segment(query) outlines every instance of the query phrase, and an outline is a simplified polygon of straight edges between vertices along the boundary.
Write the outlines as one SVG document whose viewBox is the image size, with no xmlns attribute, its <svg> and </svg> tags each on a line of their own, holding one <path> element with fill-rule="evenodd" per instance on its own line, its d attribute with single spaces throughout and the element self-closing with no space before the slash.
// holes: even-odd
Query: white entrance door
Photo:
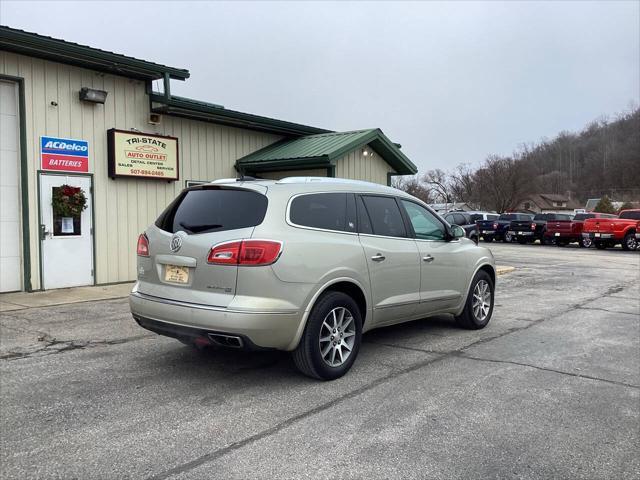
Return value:
<svg viewBox="0 0 640 480">
<path fill-rule="evenodd" d="M 93 262 L 93 246 L 91 198 L 91 178 L 86 176 L 68 175 L 58 175 L 41 173 L 40 179 L 41 242 L 42 256 L 43 288 L 48 289 L 88 285 L 93 284 L 94 269 Z M 53 211 L 52 202 L 54 192 L 63 192 L 66 186 L 74 188 L 80 188 L 86 199 L 87 208 L 78 216 L 65 216 Z"/>
<path fill-rule="evenodd" d="M 18 91 L 16 82 L 0 81 L 0 292 L 15 291 L 22 289 L 21 237 L 20 232 L 21 223 L 20 195 L 19 129 L 18 106 Z"/>
</svg>

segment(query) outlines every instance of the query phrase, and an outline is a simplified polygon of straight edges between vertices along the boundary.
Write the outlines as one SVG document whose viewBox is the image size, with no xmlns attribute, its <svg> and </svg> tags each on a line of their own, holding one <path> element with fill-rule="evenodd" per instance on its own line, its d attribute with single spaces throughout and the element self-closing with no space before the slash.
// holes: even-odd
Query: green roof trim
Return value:
<svg viewBox="0 0 640 480">
<path fill-rule="evenodd" d="M 177 116 L 231 126 L 289 136 L 297 136 L 331 132 L 328 130 L 319 128 L 252 114 L 227 109 L 222 106 L 181 97 L 173 96 L 166 97 L 162 94 L 151 93 L 152 112 Z"/>
<path fill-rule="evenodd" d="M 143 80 L 154 80 L 163 78 L 167 73 L 171 79 L 186 80 L 190 75 L 188 70 L 171 67 L 83 45 L 4 26 L 0 26 L 0 49 L 53 61 Z"/>
<path fill-rule="evenodd" d="M 390 141 L 379 128 L 365 130 L 346 132 L 329 132 L 301 137 L 293 139 L 286 139 L 257 151 L 240 159 L 236 163 L 236 169 L 245 172 L 258 172 L 290 169 L 291 168 L 309 168 L 328 167 L 347 154 L 366 145 L 370 145 L 399 175 L 417 174 L 417 168 L 400 150 L 397 145 Z"/>
</svg>

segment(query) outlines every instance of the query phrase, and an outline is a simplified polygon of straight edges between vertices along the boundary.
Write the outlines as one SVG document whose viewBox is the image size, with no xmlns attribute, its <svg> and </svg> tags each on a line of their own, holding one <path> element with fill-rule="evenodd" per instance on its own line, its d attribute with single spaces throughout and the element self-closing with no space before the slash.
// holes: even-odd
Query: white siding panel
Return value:
<svg viewBox="0 0 640 480">
<path fill-rule="evenodd" d="M 361 148 L 348 154 L 336 161 L 336 177 L 367 181 L 387 185 L 387 173 L 395 173 L 395 170 L 378 154 L 374 152 L 374 156 L 364 156 Z M 371 146 L 367 149 L 372 151 Z"/>
<path fill-rule="evenodd" d="M 29 221 L 31 256 L 31 275 L 33 288 L 40 288 L 37 193 L 37 172 L 39 168 L 40 138 L 43 134 L 88 140 L 90 152 L 90 173 L 94 173 L 94 185 L 96 252 L 96 282 L 103 283 L 127 281 L 135 278 L 135 247 L 137 235 L 148 226 L 184 186 L 184 180 L 211 180 L 218 178 L 235 176 L 234 164 L 238 158 L 279 140 L 280 136 L 173 117 L 164 116 L 160 125 L 148 125 L 149 105 L 144 82 L 0 51 L 0 73 L 22 77 L 25 85 L 27 147 L 29 195 Z M 143 179 L 109 179 L 107 175 L 107 131 L 110 127 L 126 130 L 134 129 L 144 132 L 179 137 L 180 181 L 166 182 Z M 81 87 L 97 88 L 108 92 L 106 103 L 102 105 L 80 102 L 77 95 Z"/>
</svg>

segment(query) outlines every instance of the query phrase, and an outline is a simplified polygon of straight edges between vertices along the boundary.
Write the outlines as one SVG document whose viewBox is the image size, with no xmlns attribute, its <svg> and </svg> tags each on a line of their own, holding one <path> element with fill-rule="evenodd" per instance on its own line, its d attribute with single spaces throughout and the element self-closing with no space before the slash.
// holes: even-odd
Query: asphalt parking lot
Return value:
<svg viewBox="0 0 640 480">
<path fill-rule="evenodd" d="M 170 339 L 159 337 L 138 328 L 130 318 L 126 299 L 29 309 L 1 314 L 1 435 L 1 478 L 153 478 L 157 479 L 322 477 L 341 478 L 640 478 L 640 253 L 497 244 L 490 244 L 498 264 L 516 266 L 516 270 L 498 279 L 494 316 L 488 328 L 474 333 L 457 328 L 450 317 L 438 317 L 368 333 L 353 371 L 335 382 L 323 383 L 299 375 L 286 353 L 198 352 Z"/>
</svg>

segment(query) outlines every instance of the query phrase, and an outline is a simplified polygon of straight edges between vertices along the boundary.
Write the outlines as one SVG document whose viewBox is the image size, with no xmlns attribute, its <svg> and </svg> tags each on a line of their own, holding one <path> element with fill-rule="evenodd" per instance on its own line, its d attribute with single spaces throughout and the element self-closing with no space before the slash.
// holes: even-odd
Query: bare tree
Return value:
<svg viewBox="0 0 640 480">
<path fill-rule="evenodd" d="M 437 201 L 440 201 L 444 203 L 451 203 L 453 199 L 452 191 L 448 174 L 444 171 L 440 169 L 428 170 L 422 177 L 422 181 L 427 187 L 431 198 Z"/>
<path fill-rule="evenodd" d="M 393 187 L 406 192 L 415 197 L 420 199 L 426 203 L 432 203 L 432 199 L 429 190 L 420 180 L 418 176 L 395 176 L 392 180 L 392 185 Z"/>
<path fill-rule="evenodd" d="M 494 155 L 487 157 L 480 169 L 474 175 L 477 190 L 480 195 L 479 202 L 482 207 L 501 212 L 515 209 L 531 192 L 532 178 L 526 163 L 509 157 L 502 157 Z"/>
<path fill-rule="evenodd" d="M 452 196 L 454 201 L 466 203 L 475 207 L 476 209 L 478 206 L 478 193 L 476 188 L 475 173 L 469 164 L 459 164 L 453 173 L 449 174 L 449 181 L 448 181 Z"/>
</svg>

